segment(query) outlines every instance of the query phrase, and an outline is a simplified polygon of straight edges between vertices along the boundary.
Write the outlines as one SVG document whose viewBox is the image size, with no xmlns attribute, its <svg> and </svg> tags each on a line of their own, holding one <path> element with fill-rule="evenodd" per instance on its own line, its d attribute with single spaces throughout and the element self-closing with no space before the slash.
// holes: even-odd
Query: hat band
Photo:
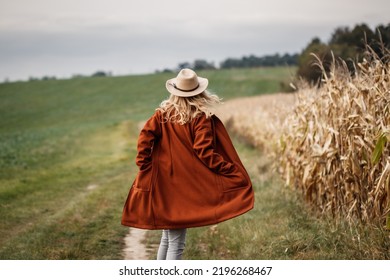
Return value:
<svg viewBox="0 0 390 280">
<path fill-rule="evenodd" d="M 195 88 L 188 90 L 184 90 L 177 87 L 175 83 L 173 83 L 174 88 L 183 92 L 190 92 L 196 90 L 200 86 L 198 82 L 198 84 Z"/>
</svg>

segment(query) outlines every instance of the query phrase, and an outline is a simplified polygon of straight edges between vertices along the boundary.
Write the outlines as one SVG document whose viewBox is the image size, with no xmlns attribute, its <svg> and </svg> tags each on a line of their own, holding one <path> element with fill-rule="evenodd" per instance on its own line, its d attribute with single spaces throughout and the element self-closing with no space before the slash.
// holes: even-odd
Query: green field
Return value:
<svg viewBox="0 0 390 280">
<path fill-rule="evenodd" d="M 168 96 L 164 82 L 176 74 L 161 73 L 151 75 L 23 82 L 0 84 L 0 259 L 120 259 L 123 246 L 123 238 L 129 229 L 120 225 L 121 211 L 131 183 L 137 171 L 134 162 L 138 132 L 138 123 L 149 117 L 160 102 Z M 225 258 L 252 259 L 377 258 L 389 258 L 390 245 L 385 233 L 380 230 L 366 233 L 366 229 L 351 230 L 343 226 L 336 226 L 310 215 L 300 200 L 290 191 L 284 189 L 262 154 L 235 139 L 236 145 L 253 179 L 257 198 L 255 210 L 237 219 L 223 223 L 216 228 L 205 227 L 189 230 L 186 258 L 191 259 Z M 248 96 L 281 91 L 282 83 L 288 83 L 295 70 L 290 68 L 262 68 L 258 69 L 223 70 L 199 72 L 200 76 L 209 77 L 211 90 L 227 100 L 233 97 Z M 148 243 L 156 243 L 160 232 L 150 232 Z M 357 236 L 367 242 L 354 243 L 353 239 Z"/>
<path fill-rule="evenodd" d="M 124 236 L 128 229 L 120 225 L 121 210 L 131 182 L 136 172 L 134 161 L 139 122 L 149 117 L 160 102 L 168 96 L 164 82 L 176 74 L 165 73 L 152 75 L 24 82 L 0 84 L 0 206 L 0 259 L 120 259 Z M 288 80 L 293 70 L 286 68 L 234 70 L 203 72 L 197 74 L 209 77 L 211 90 L 226 98 L 278 91 L 282 79 Z"/>
</svg>

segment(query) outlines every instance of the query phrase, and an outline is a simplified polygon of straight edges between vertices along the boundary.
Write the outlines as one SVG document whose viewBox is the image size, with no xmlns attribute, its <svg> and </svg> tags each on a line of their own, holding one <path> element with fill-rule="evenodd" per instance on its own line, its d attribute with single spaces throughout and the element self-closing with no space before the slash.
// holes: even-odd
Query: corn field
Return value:
<svg viewBox="0 0 390 280">
<path fill-rule="evenodd" d="M 314 206 L 324 212 L 329 212 L 338 217 L 343 216 L 350 220 L 358 219 L 365 222 L 372 221 L 385 220 L 390 211 L 390 153 L 389 149 L 390 131 L 390 69 L 389 64 L 384 64 L 378 59 L 370 59 L 358 64 L 358 68 L 353 78 L 345 67 L 333 67 L 328 75 L 324 74 L 324 85 L 318 89 L 310 88 L 302 89 L 298 94 L 298 101 L 293 114 L 286 119 L 280 141 L 280 165 L 282 173 L 289 184 L 301 189 L 307 201 Z"/>
<path fill-rule="evenodd" d="M 222 120 L 230 131 L 239 136 L 247 142 L 260 150 L 266 151 L 272 154 L 277 147 L 277 140 L 280 134 L 284 120 L 291 110 L 295 102 L 296 98 L 294 94 L 277 93 L 279 94 L 259 95 L 261 96 L 234 99 L 224 103 L 222 107 L 215 112 Z"/>
<path fill-rule="evenodd" d="M 336 218 L 345 218 L 350 221 L 357 221 L 384 224 L 387 216 L 387 227 L 390 228 L 390 78 L 390 65 L 372 56 L 357 65 L 353 77 L 343 64 L 332 67 L 329 73 L 324 73 L 323 85 L 319 87 L 302 86 L 295 94 L 286 94 L 273 99 L 273 103 L 265 102 L 254 111 L 250 101 L 241 111 L 235 102 L 232 106 L 230 115 L 226 118 L 231 130 L 235 131 L 257 147 L 266 151 L 273 156 L 277 167 L 288 185 L 300 190 L 309 204 L 322 213 L 330 213 Z"/>
</svg>

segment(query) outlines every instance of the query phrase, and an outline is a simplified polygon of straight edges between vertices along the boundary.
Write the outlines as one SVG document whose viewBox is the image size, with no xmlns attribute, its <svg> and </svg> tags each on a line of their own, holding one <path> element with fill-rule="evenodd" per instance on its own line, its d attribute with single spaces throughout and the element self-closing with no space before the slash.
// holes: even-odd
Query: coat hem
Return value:
<svg viewBox="0 0 390 280">
<path fill-rule="evenodd" d="M 254 208 L 252 205 L 251 207 L 233 215 L 224 217 L 223 219 L 207 222 L 196 223 L 192 224 L 180 225 L 145 225 L 134 223 L 123 221 L 120 223 L 124 226 L 142 229 L 151 230 L 173 229 L 193 228 L 213 225 L 229 220 L 244 214 L 248 212 Z"/>
</svg>

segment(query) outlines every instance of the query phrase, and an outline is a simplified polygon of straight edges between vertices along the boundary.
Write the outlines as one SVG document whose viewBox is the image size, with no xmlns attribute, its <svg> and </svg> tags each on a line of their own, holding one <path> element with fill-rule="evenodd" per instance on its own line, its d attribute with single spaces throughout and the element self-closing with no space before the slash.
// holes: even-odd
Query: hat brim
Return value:
<svg viewBox="0 0 390 280">
<path fill-rule="evenodd" d="M 169 92 L 174 95 L 181 97 L 189 97 L 197 95 L 203 92 L 207 89 L 208 83 L 208 79 L 200 77 L 198 77 L 197 76 L 199 85 L 195 90 L 191 91 L 182 91 L 174 87 L 174 84 L 176 84 L 176 78 L 171 79 L 166 82 L 166 87 L 168 91 Z"/>
</svg>

